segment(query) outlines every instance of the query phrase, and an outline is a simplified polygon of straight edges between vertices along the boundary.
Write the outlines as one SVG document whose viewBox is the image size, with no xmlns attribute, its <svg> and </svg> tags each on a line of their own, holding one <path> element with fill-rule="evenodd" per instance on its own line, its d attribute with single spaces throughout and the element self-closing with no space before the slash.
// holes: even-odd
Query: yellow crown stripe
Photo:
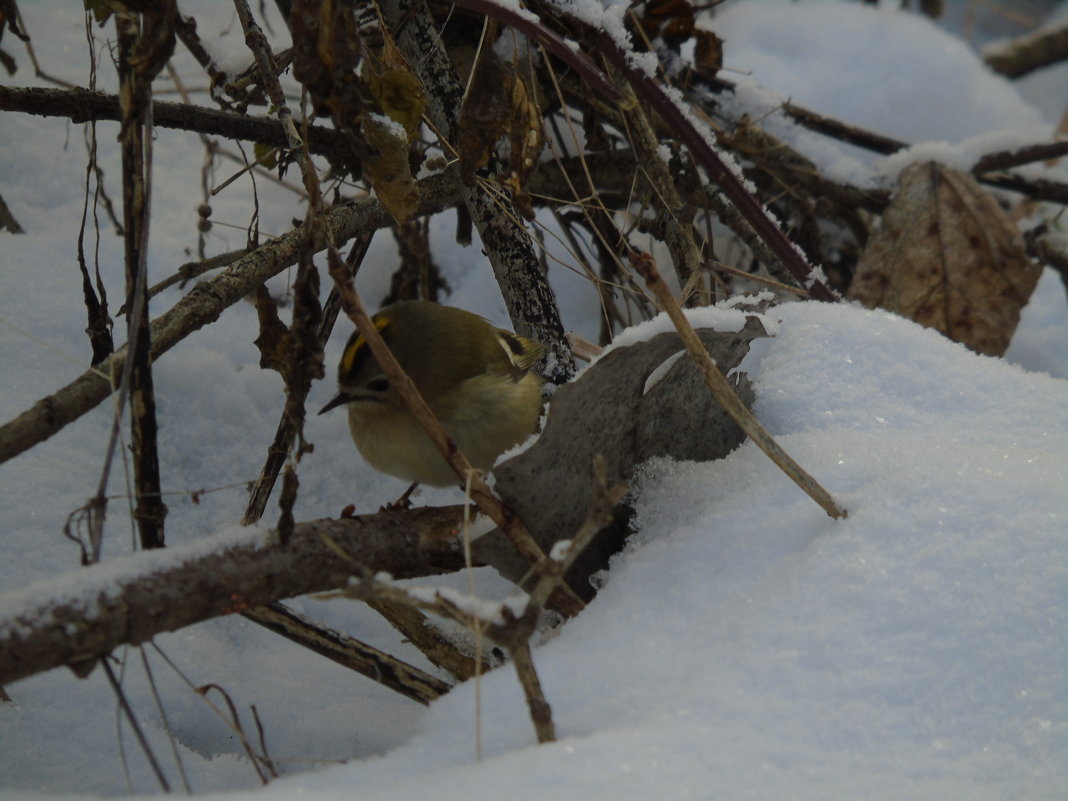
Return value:
<svg viewBox="0 0 1068 801">
<path fill-rule="evenodd" d="M 346 349 L 343 354 L 342 361 L 342 372 L 347 373 L 352 371 L 354 363 L 358 355 L 366 345 L 366 338 L 360 333 Z M 388 319 L 383 318 L 373 320 L 376 331 L 382 332 L 389 323 Z"/>
</svg>

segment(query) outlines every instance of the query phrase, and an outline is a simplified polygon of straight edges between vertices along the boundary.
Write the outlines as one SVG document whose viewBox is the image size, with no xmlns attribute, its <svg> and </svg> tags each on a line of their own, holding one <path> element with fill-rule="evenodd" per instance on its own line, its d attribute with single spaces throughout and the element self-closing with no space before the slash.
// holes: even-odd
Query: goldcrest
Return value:
<svg viewBox="0 0 1068 801">
<path fill-rule="evenodd" d="M 542 377 L 531 371 L 544 356 L 544 347 L 496 326 L 468 311 L 424 301 L 402 301 L 381 310 L 371 318 L 382 337 L 448 433 L 475 468 L 489 470 L 500 454 L 521 442 L 535 431 L 540 415 Z M 339 391 L 320 412 L 347 405 L 351 435 L 360 454 L 374 469 L 410 481 L 441 487 L 461 483 L 380 368 L 363 336 L 357 332 L 347 341 L 338 370 Z"/>
</svg>

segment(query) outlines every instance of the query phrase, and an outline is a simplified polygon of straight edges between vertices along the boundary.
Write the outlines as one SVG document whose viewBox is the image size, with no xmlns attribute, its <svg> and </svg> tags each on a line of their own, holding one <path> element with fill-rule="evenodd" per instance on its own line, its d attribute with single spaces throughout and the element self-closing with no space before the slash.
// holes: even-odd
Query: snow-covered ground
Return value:
<svg viewBox="0 0 1068 801">
<path fill-rule="evenodd" d="M 848 520 L 832 522 L 749 443 L 717 464 L 649 464 L 637 484 L 639 534 L 616 560 L 598 600 L 534 653 L 561 741 L 538 747 L 514 674 L 506 668 L 480 680 L 482 762 L 475 762 L 476 688 L 467 684 L 426 710 L 235 617 L 208 622 L 155 640 L 195 686 L 216 682 L 230 694 L 250 732 L 255 704 L 269 750 L 287 775 L 262 789 L 233 732 L 150 647 L 145 652 L 193 790 L 228 799 L 712 798 L 735 799 L 1064 798 L 1068 780 L 1068 308 L 1062 281 L 1047 270 L 1005 359 L 984 358 L 895 316 L 838 305 L 796 304 L 776 308 L 780 334 L 751 360 L 759 417 L 784 446 L 850 510 Z M 727 42 L 727 65 L 749 73 L 755 112 L 772 91 L 830 115 L 959 156 L 975 143 L 1048 138 L 1068 96 L 1066 72 L 1049 70 L 1015 86 L 986 71 L 972 48 L 918 16 L 832 1 L 734 0 L 711 24 Z M 5 113 L 0 116 L 0 192 L 28 234 L 0 236 L 0 421 L 10 419 L 84 370 L 89 356 L 75 251 L 85 159 L 81 126 Z M 158 361 L 156 372 L 170 543 L 190 542 L 233 525 L 244 505 L 243 482 L 256 477 L 282 406 L 281 381 L 257 367 L 255 309 L 242 302 Z M 9 686 L 13 703 L 0 705 L 0 798 L 126 794 L 159 792 L 99 669 L 84 681 L 63 668 Z M 0 593 L 77 570 L 78 550 L 61 532 L 66 521 L 95 491 L 109 419 L 103 406 L 0 470 Z M 195 136 L 160 130 L 157 138 L 150 280 L 159 281 L 192 256 L 202 154 Z M 404 488 L 359 463 L 340 415 L 307 423 L 316 450 L 302 461 L 298 519 L 333 515 L 351 501 L 369 511 Z M 46 71 L 81 83 L 87 64 L 78 4 L 55 1 L 20 4 Z M 435 221 L 434 239 L 455 303 L 507 323 L 502 303 L 477 249 L 451 245 L 451 220 Z M 420 657 L 377 617 L 353 602 L 299 600 L 296 607 L 420 665 Z M 128 694 L 174 788 L 182 786 L 140 653 L 128 652 L 122 675 Z M 892 174 L 894 165 L 788 130 L 769 120 L 827 169 L 860 181 Z M 213 198 L 212 253 L 244 245 L 248 184 Z M 555 270 L 566 325 L 584 336 L 596 335 L 596 302 L 579 277 Z M 260 180 L 260 226 L 265 235 L 282 232 L 303 212 L 291 193 Z M 241 54 L 240 34 L 222 3 L 182 4 L 215 26 L 200 29 L 220 53 Z M 383 297 L 394 256 L 383 234 L 357 284 L 370 303 Z M 121 243 L 102 222 L 101 270 L 115 300 L 121 288 Z M 105 556 L 127 552 L 130 526 L 124 499 L 111 501 Z M 115 125 L 100 123 L 98 133 L 109 192 L 118 200 Z M 475 576 L 480 595 L 502 595 L 508 586 L 484 570 Z M 23 67 L 11 84 L 34 83 L 13 37 L 3 40 Z M 333 366 L 350 328 L 342 322 L 326 356 Z M 312 409 L 332 395 L 332 378 L 313 388 Z M 455 502 L 452 490 L 425 490 L 422 502 Z M 157 314 L 181 296 L 174 288 L 152 302 Z M 220 487 L 194 503 L 185 491 Z M 113 72 L 101 47 L 103 86 Z M 110 492 L 125 492 L 120 469 Z M 199 74 L 183 59 L 182 76 Z"/>
</svg>

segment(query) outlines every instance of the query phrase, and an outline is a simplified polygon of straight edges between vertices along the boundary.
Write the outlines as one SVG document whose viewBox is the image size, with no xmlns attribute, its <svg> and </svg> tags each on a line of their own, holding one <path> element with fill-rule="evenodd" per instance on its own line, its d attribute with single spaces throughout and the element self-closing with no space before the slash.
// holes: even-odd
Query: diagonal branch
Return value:
<svg viewBox="0 0 1068 801">
<path fill-rule="evenodd" d="M 326 628 L 277 602 L 248 609 L 243 615 L 271 631 L 382 684 L 415 701 L 425 705 L 451 690 L 450 684 L 376 648 L 342 633 Z"/>
</svg>

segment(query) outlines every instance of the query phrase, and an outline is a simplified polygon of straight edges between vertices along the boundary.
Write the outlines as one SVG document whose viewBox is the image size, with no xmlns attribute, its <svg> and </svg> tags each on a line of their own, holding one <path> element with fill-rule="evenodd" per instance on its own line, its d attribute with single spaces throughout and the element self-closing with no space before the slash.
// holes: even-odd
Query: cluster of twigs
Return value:
<svg viewBox="0 0 1068 801">
<path fill-rule="evenodd" d="M 355 13 L 351 4 L 300 0 L 276 3 L 292 34 L 293 47 L 276 51 L 246 0 L 233 0 L 253 65 L 233 75 L 211 60 L 192 19 L 182 16 L 173 0 L 95 4 L 98 17 L 115 22 L 121 92 L 116 98 L 81 88 L 19 90 L 0 87 L 0 110 L 122 123 L 127 346 L 101 355 L 92 370 L 0 428 L 0 459 L 10 459 L 64 427 L 116 390 L 132 398 L 139 525 L 143 548 L 163 546 L 164 513 L 155 448 L 151 361 L 281 271 L 296 265 L 291 323 L 281 324 L 274 309 L 260 310 L 271 363 L 286 380 L 287 402 L 261 476 L 253 488 L 244 523 L 258 522 L 281 474 L 279 548 L 301 548 L 307 532 L 293 518 L 306 398 L 312 381 L 323 376 L 322 349 L 340 309 L 350 316 L 391 378 L 469 487 L 470 496 L 531 564 L 526 604 L 486 620 L 445 595 L 417 596 L 372 577 L 381 566 L 359 552 L 342 550 L 360 581 L 343 592 L 371 603 L 415 640 L 428 628 L 419 608 L 457 619 L 508 650 L 519 672 L 540 741 L 554 738 L 551 716 L 533 669 L 529 643 L 543 609 L 576 615 L 584 605 L 561 578 L 569 564 L 604 523 L 624 491 L 603 481 L 591 502 L 590 517 L 564 554 L 545 554 L 455 449 L 379 338 L 351 281 L 376 230 L 391 226 L 424 261 L 397 290 L 407 296 L 434 296 L 439 285 L 426 261 L 425 229 L 406 222 L 456 207 L 461 241 L 477 229 L 517 331 L 550 347 L 549 378 L 560 384 L 573 373 L 570 351 L 530 221 L 549 214 L 601 300 L 604 337 L 664 306 L 685 330 L 684 319 L 647 253 L 650 240 L 661 246 L 685 305 L 699 305 L 756 286 L 834 303 L 847 290 L 860 252 L 889 194 L 835 183 L 753 120 L 729 118 L 722 100 L 734 87 L 718 75 L 713 36 L 694 31 L 695 8 L 685 2 L 635 6 L 624 20 L 590 21 L 548 0 L 531 0 L 523 12 L 486 0 L 459 0 L 454 7 L 410 0 L 382 0 Z M 224 272 L 200 283 L 167 312 L 151 320 L 144 257 L 149 229 L 152 126 L 166 126 L 255 144 L 254 172 L 296 165 L 308 203 L 305 220 L 293 232 L 227 257 Z M 240 602 L 198 611 L 195 618 L 234 610 L 369 675 L 390 675 L 393 687 L 424 703 L 447 689 L 443 682 L 298 617 L 260 587 L 242 594 Z M 984 156 L 972 171 L 982 180 L 1038 200 L 1068 202 L 1068 186 L 1015 175 L 1016 166 L 1068 153 L 1061 142 Z M 156 101 L 151 88 L 178 42 L 204 67 L 216 108 Z M 881 154 L 907 146 L 785 103 L 781 111 L 808 128 Z M 463 679 L 482 666 L 434 637 L 417 642 L 433 661 Z M 281 75 L 289 68 L 318 120 L 294 110 Z M 316 254 L 325 253 L 333 288 L 321 308 Z M 845 513 L 825 491 L 812 484 L 807 490 L 834 517 Z M 698 34 L 700 59 L 683 62 L 679 43 Z M 117 643 L 102 637 L 76 658 L 104 654 Z M 342 196 L 342 189 L 362 180 L 377 196 Z M 167 285 L 196 276 L 197 265 L 185 265 Z M 329 581 L 320 577 L 296 589 L 326 589 Z M 702 368 L 715 385 L 715 369 L 706 356 Z M 414 178 L 425 167 L 437 168 L 432 178 Z M 323 178 L 329 168 L 334 200 Z M 269 116 L 249 112 L 268 105 Z"/>
</svg>

